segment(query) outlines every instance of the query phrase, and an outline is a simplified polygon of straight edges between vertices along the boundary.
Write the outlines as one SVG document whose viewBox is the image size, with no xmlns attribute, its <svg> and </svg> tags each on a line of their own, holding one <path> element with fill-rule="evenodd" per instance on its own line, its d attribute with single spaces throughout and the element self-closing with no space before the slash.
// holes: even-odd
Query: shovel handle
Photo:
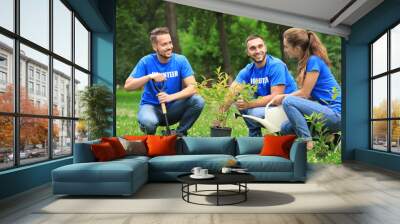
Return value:
<svg viewBox="0 0 400 224">
<path fill-rule="evenodd" d="M 165 103 L 161 103 L 161 107 L 162 111 L 163 114 L 167 114 L 167 111 Z"/>
</svg>

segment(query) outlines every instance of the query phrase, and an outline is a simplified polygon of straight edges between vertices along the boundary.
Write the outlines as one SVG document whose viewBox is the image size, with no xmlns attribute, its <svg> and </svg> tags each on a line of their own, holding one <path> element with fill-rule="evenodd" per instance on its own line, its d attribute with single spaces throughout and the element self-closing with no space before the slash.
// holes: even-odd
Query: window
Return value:
<svg viewBox="0 0 400 224">
<path fill-rule="evenodd" d="M 60 99 L 63 104 L 64 102 L 64 96 L 69 96 L 73 95 L 70 89 L 66 89 L 65 86 L 66 85 L 68 86 L 72 84 L 72 70 L 71 66 L 69 66 L 55 59 L 53 61 L 54 70 L 53 68 L 53 79 L 54 77 L 53 89 L 55 94 L 52 96 L 54 97 L 53 104 L 57 104 L 59 103 L 58 98 L 60 93 Z M 62 114 L 64 115 L 72 118 L 72 109 L 73 108 L 69 107 L 66 110 L 66 114 Z M 56 109 L 53 110 L 53 114 L 58 114 L 60 113 L 59 108 L 54 105 L 53 105 Z M 70 96 L 68 100 L 67 98 L 67 104 L 71 105 L 72 103 L 72 98 Z"/>
<path fill-rule="evenodd" d="M 46 97 L 46 86 L 42 85 L 42 90 L 41 93 L 42 91 L 42 96 Z"/>
<path fill-rule="evenodd" d="M 76 17 L 75 20 L 75 63 L 88 70 L 89 68 L 89 33 L 79 20 Z"/>
<path fill-rule="evenodd" d="M 0 33 L 0 113 L 5 112 L 12 113 L 14 110 L 14 77 L 13 66 L 11 65 L 13 56 L 14 46 L 13 40 Z M 1 15 L 3 8 L 0 8 L 0 22 L 4 15 Z M 1 165 L 1 159 L 0 162 Z M 1 140 L 1 135 L 0 138 Z"/>
<path fill-rule="evenodd" d="M 34 67 L 30 66 L 29 67 L 28 75 L 30 80 L 33 80 L 34 78 L 34 73 L 33 68 Z"/>
<path fill-rule="evenodd" d="M 0 67 L 2 68 L 6 68 L 7 66 L 7 57 L 4 55 L 0 54 Z"/>
<path fill-rule="evenodd" d="M 5 86 L 7 83 L 7 74 L 5 72 L 1 71 L 0 72 L 0 84 Z"/>
<path fill-rule="evenodd" d="M 71 43 L 72 35 L 72 25 L 71 21 L 72 17 L 72 12 L 59 0 L 53 0 L 53 20 L 54 52 L 69 60 L 72 59 L 71 55 L 72 41 Z"/>
<path fill-rule="evenodd" d="M 80 100 L 80 96 L 82 91 L 89 85 L 89 75 L 78 70 L 76 70 L 75 73 L 75 113 L 75 117 L 79 117 L 81 114 Z"/>
<path fill-rule="evenodd" d="M 8 82 L 7 81 L 7 56 L 3 54 L 0 54 L 0 90 L 1 92 L 5 92 L 6 91 L 6 87 Z"/>
<path fill-rule="evenodd" d="M 22 36 L 43 47 L 47 49 L 49 48 L 49 13 L 44 13 L 49 11 L 49 0 L 34 0 L 36 1 L 28 0 L 20 0 L 20 32 Z"/>
<path fill-rule="evenodd" d="M 37 81 L 40 81 L 40 70 L 38 69 L 36 69 L 36 76 L 35 76 Z"/>
<path fill-rule="evenodd" d="M 0 0 L 0 26 L 5 29 L 0 29 L 0 152 L 0 170 L 10 169 L 29 164 L 42 162 L 56 158 L 72 155 L 76 135 L 85 140 L 87 131 L 85 125 L 77 127 L 80 113 L 74 113 L 79 96 L 75 96 L 81 89 L 90 84 L 90 32 L 85 24 L 78 17 L 66 1 L 58 0 Z M 19 87 L 15 88 L 14 76 L 19 79 Z M 20 130 L 16 133 L 12 132 L 16 126 Z M 14 2 L 19 3 L 19 7 L 14 8 Z M 17 66 L 18 74 L 13 70 Z M 7 88 L 1 88 L 5 82 Z M 14 14 L 14 9 L 20 10 Z M 19 62 L 13 59 L 19 57 Z M 16 88 L 20 93 L 15 94 Z M 20 22 L 14 25 L 14 21 Z M 14 95 L 19 96 L 15 100 Z M 15 42 L 19 46 L 14 46 Z M 13 110 L 18 107 L 18 111 Z"/>
<path fill-rule="evenodd" d="M 0 15 L 0 26 L 11 31 L 14 31 L 14 25 L 13 21 L 14 13 L 14 0 L 1 0 Z"/>
<path fill-rule="evenodd" d="M 387 31 L 370 45 L 371 57 L 371 79 L 370 77 L 371 86 L 371 149 L 395 153 L 400 153 L 400 93 L 397 88 L 400 84 L 400 24 Z"/>
<path fill-rule="evenodd" d="M 2 138 L 0 142 L 0 169 L 5 169 L 13 167 L 14 163 L 14 150 L 13 152 L 14 144 L 14 130 L 13 117 L 11 116 L 6 116 L 0 115 L 0 124 L 1 122 L 0 136 L 2 136 Z"/>
<path fill-rule="evenodd" d="M 29 81 L 28 84 L 28 92 L 29 94 L 33 94 L 34 92 L 34 85 L 32 81 Z"/>
<path fill-rule="evenodd" d="M 41 77 L 42 77 L 41 81 L 42 79 L 42 84 L 43 82 L 46 83 L 46 74 L 44 73 L 42 73 Z"/>
<path fill-rule="evenodd" d="M 40 84 L 36 84 L 36 95 L 39 96 L 40 94 Z"/>
<path fill-rule="evenodd" d="M 53 139 L 53 144 L 54 148 L 53 153 L 53 157 L 60 157 L 65 155 L 69 155 L 73 152 L 71 152 L 72 138 L 72 124 L 71 120 L 65 120 L 55 119 L 57 120 L 53 120 L 53 136 L 57 136 Z"/>
</svg>

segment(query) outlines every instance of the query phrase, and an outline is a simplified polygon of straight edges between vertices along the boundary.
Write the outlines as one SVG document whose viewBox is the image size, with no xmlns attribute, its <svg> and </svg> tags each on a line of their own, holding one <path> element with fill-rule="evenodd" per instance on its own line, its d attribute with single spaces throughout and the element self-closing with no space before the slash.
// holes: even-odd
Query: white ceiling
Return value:
<svg viewBox="0 0 400 224">
<path fill-rule="evenodd" d="M 180 4 L 228 14 L 247 17 L 263 21 L 290 26 L 308 29 L 319 32 L 347 37 L 351 31 L 350 26 L 378 5 L 384 0 L 165 0 Z"/>
</svg>

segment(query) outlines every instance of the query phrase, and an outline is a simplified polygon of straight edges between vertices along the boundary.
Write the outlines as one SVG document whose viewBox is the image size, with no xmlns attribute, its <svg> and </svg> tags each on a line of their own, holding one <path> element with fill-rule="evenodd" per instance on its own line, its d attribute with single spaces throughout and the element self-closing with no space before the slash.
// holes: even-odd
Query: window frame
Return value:
<svg viewBox="0 0 400 224">
<path fill-rule="evenodd" d="M 89 81 L 88 86 L 92 85 L 91 51 L 92 47 L 91 39 L 92 35 L 92 31 L 80 16 L 72 8 L 65 0 L 59 0 L 71 13 L 70 24 L 71 22 L 71 58 L 67 59 L 53 51 L 53 33 L 54 31 L 53 26 L 54 22 L 53 11 L 53 0 L 48 0 L 49 6 L 49 48 L 47 49 L 27 39 L 20 35 L 20 0 L 13 0 L 14 19 L 14 30 L 12 31 L 0 26 L 0 35 L 13 39 L 13 54 L 12 73 L 14 80 L 14 112 L 0 112 L 0 116 L 11 116 L 13 119 L 13 142 L 14 164 L 10 167 L 0 168 L 0 172 L 2 171 L 44 162 L 55 159 L 59 159 L 72 156 L 74 151 L 75 135 L 75 124 L 80 118 L 74 116 L 75 108 L 72 106 L 70 115 L 53 115 L 53 58 L 71 67 L 71 90 L 72 95 L 71 104 L 74 105 L 75 99 L 75 90 L 74 86 L 75 78 L 75 68 L 89 76 Z M 45 95 L 48 96 L 48 111 L 46 115 L 20 113 L 20 108 L 20 63 L 21 65 L 20 47 L 21 43 L 22 44 L 48 56 L 49 61 L 48 66 L 47 82 L 45 85 Z M 20 118 L 43 118 L 47 119 L 48 125 L 47 147 L 48 155 L 38 162 L 27 163 L 21 164 L 20 157 Z M 52 143 L 53 141 L 53 121 L 62 120 L 71 121 L 71 153 L 67 155 L 53 157 L 54 148 Z M 75 28 L 74 21 L 75 17 L 81 23 L 88 32 L 89 37 L 88 42 L 88 70 L 75 63 Z M 35 87 L 36 83 L 40 83 L 40 87 L 43 86 L 41 77 L 43 70 L 39 74 L 39 80 L 36 80 L 36 68 L 33 66 L 33 79 L 30 79 L 29 69 L 32 68 L 27 64 L 26 82 L 32 81 L 34 86 L 34 92 L 36 91 Z M 41 93 L 39 96 L 43 97 Z"/>
<path fill-rule="evenodd" d="M 399 72 L 400 72 L 400 66 L 396 68 L 391 69 L 391 50 L 392 52 L 391 43 L 391 32 L 393 28 L 400 25 L 400 21 L 398 21 L 389 27 L 385 29 L 385 31 L 380 34 L 368 44 L 369 50 L 369 100 L 370 98 L 369 105 L 369 144 L 369 150 L 384 152 L 394 154 L 400 154 L 400 152 L 392 152 L 392 136 L 391 134 L 392 130 L 392 122 L 400 120 L 400 117 L 392 117 L 392 113 L 391 82 L 392 76 Z M 385 118 L 373 118 L 373 89 L 374 91 L 373 82 L 375 79 L 386 77 L 387 95 L 387 103 L 386 107 L 387 113 Z M 382 73 L 374 75 L 373 72 L 373 44 L 378 40 L 386 34 L 387 36 L 387 64 L 386 71 Z M 373 122 L 377 121 L 386 121 L 387 136 L 386 143 L 386 151 L 374 148 L 374 141 Z"/>
</svg>

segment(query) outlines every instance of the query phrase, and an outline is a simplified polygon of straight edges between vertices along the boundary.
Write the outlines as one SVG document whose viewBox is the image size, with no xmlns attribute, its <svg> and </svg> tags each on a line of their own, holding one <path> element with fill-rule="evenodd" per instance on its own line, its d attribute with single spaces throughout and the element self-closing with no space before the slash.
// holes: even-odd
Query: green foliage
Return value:
<svg viewBox="0 0 400 224">
<path fill-rule="evenodd" d="M 164 3 L 160 0 L 118 0 L 117 4 L 116 27 L 117 31 L 116 40 L 116 74 L 117 72 L 116 80 L 119 85 L 123 84 L 135 65 L 143 56 L 152 52 L 151 45 L 149 39 L 149 32 L 154 28 L 158 26 L 165 26 L 164 17 Z"/>
<path fill-rule="evenodd" d="M 87 126 L 89 133 L 89 139 L 96 139 L 105 136 L 109 136 L 107 129 L 111 128 L 112 123 L 111 116 L 112 118 L 113 100 L 113 95 L 111 91 L 107 87 L 103 85 L 98 85 L 96 84 L 90 87 L 86 87 L 85 90 L 80 93 L 80 105 L 83 109 L 82 119 L 84 120 Z"/>
<path fill-rule="evenodd" d="M 335 141 L 335 135 L 329 132 L 328 128 L 325 125 L 326 119 L 324 118 L 322 113 L 313 112 L 311 115 L 304 115 L 308 123 L 310 123 L 310 131 L 313 136 L 314 145 L 313 149 L 309 153 L 309 161 L 314 162 L 328 162 L 325 160 L 332 160 L 333 157 L 339 160 L 333 163 L 340 163 L 340 158 L 336 155 L 340 154 L 340 140 L 338 144 Z M 336 133 L 340 138 L 341 132 Z"/>
<path fill-rule="evenodd" d="M 229 81 L 231 76 L 225 72 L 221 71 L 221 67 L 218 67 L 215 71 L 216 76 L 216 80 L 208 79 L 203 76 L 203 79 L 197 87 L 198 92 L 205 100 L 206 104 L 208 104 L 211 111 L 213 111 L 216 117 L 215 119 L 220 122 L 222 127 L 226 127 L 226 122 L 229 115 L 231 111 L 230 109 L 223 113 L 219 110 L 221 109 L 225 103 L 225 98 L 230 97 L 231 93 Z M 235 90 L 236 95 L 232 96 L 234 101 L 241 99 L 247 102 L 253 99 L 255 91 L 257 90 L 257 86 L 246 84 L 241 84 L 241 90 Z"/>
<path fill-rule="evenodd" d="M 208 79 L 203 76 L 203 79 L 197 87 L 198 93 L 205 99 L 206 105 L 207 103 L 216 116 L 216 120 L 220 121 L 223 127 L 227 126 L 226 125 L 227 116 L 229 115 L 229 112 L 224 113 L 220 113 L 219 109 L 224 105 L 224 99 L 229 93 L 229 75 L 225 72 L 221 71 L 221 67 L 218 67 L 215 71 L 217 78 L 215 83 L 213 79 Z"/>
</svg>

